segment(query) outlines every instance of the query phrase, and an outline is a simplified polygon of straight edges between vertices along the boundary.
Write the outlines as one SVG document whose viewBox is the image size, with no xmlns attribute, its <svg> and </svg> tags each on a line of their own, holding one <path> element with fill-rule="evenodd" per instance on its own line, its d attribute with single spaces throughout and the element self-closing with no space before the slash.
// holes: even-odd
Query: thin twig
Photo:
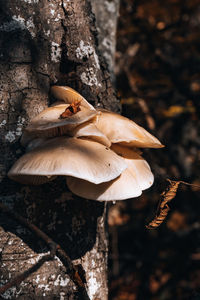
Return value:
<svg viewBox="0 0 200 300">
<path fill-rule="evenodd" d="M 56 254 L 65 266 L 67 268 L 69 275 L 79 290 L 82 296 L 82 299 L 86 299 L 88 300 L 89 298 L 85 289 L 85 285 L 84 284 L 85 282 L 83 277 L 79 273 L 78 267 L 74 265 L 69 257 L 59 244 L 57 244 L 46 234 L 42 231 L 36 226 L 15 212 L 11 210 L 6 206 L 4 204 L 0 203 L 0 210 L 7 214 L 30 230 L 37 236 L 41 239 L 49 246 L 50 250 L 50 254 L 41 259 L 41 263 L 40 266 L 45 261 L 44 258 L 48 259 L 53 259 L 55 255 Z M 1 290 L 5 292 L 6 290 L 14 285 L 21 283 L 30 273 L 34 272 L 34 267 L 38 265 L 39 261 L 36 265 L 31 268 L 23 273 L 19 275 L 11 281 L 3 286 L 0 290 L 0 294 L 2 294 Z"/>
<path fill-rule="evenodd" d="M 43 256 L 35 265 L 29 268 L 29 269 L 18 275 L 13 279 L 11 281 L 0 287 L 0 295 L 4 294 L 8 289 L 19 284 L 31 274 L 36 271 L 42 266 L 44 262 L 51 260 L 52 260 L 52 258 L 51 254 L 46 254 L 48 255 Z"/>
<path fill-rule="evenodd" d="M 14 219 L 29 229 L 33 232 L 49 246 L 51 250 L 55 247 L 57 246 L 55 242 L 50 238 L 42 231 L 36 226 L 28 221 L 17 213 L 8 208 L 7 206 L 2 203 L 0 203 L 0 210 L 9 215 Z"/>
<path fill-rule="evenodd" d="M 200 185 L 197 185 L 189 183 L 182 181 L 178 181 L 181 183 L 187 185 L 196 187 L 200 189 Z"/>
</svg>

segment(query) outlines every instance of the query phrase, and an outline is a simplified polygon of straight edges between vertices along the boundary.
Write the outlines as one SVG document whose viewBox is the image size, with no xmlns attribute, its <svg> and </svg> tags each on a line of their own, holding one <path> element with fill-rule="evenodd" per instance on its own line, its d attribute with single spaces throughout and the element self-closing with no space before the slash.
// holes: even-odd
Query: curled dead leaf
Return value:
<svg viewBox="0 0 200 300">
<path fill-rule="evenodd" d="M 80 107 L 81 101 L 79 100 L 75 100 L 77 101 L 73 101 L 65 110 L 60 116 L 60 119 L 63 119 L 71 116 L 75 114 L 81 110 Z"/>
<path fill-rule="evenodd" d="M 169 182 L 169 186 L 167 188 L 161 195 L 162 197 L 160 201 L 158 206 L 156 215 L 154 219 L 145 227 L 148 229 L 154 229 L 158 227 L 165 219 L 170 209 L 168 205 L 168 204 L 171 200 L 175 198 L 179 184 L 182 182 L 178 181 L 173 181 L 169 179 L 166 180 Z"/>
<path fill-rule="evenodd" d="M 166 180 L 169 182 L 169 186 L 167 188 L 161 195 L 162 197 L 158 205 L 158 206 L 155 218 L 145 227 L 148 229 L 154 229 L 158 227 L 165 219 L 170 209 L 168 205 L 168 204 L 171 200 L 175 198 L 179 185 L 179 184 L 183 184 L 188 185 L 195 188 L 200 189 L 200 186 L 198 185 L 191 184 L 183 181 L 173 181 L 169 179 Z"/>
</svg>

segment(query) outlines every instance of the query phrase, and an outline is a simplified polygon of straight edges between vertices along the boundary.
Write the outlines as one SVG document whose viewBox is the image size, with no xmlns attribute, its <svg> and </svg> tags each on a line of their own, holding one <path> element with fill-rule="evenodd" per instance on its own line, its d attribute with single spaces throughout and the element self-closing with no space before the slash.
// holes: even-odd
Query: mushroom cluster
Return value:
<svg viewBox="0 0 200 300">
<path fill-rule="evenodd" d="M 159 142 L 160 141 L 134 122 L 124 117 L 112 112 L 101 109 L 96 109 L 91 105 L 78 93 L 69 87 L 59 86 L 53 86 L 51 89 L 52 94 L 58 101 L 51 106 L 44 110 L 32 120 L 23 133 L 21 140 L 22 145 L 26 147 L 27 153 L 17 160 L 8 173 L 9 178 L 21 183 L 37 185 L 45 183 L 55 179 L 58 176 L 66 176 L 66 182 L 70 190 L 75 194 L 81 197 L 101 201 L 110 201 L 121 200 L 136 197 L 141 195 L 142 191 L 150 187 L 153 183 L 154 177 L 147 162 L 142 158 L 141 153 L 138 148 L 150 147 L 151 148 L 160 148 L 164 146 Z"/>
</svg>

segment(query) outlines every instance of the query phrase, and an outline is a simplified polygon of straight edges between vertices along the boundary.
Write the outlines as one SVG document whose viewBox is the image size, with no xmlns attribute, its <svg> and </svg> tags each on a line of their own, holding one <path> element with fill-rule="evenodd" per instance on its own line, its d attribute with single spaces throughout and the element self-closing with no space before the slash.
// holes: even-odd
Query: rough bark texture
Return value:
<svg viewBox="0 0 200 300">
<path fill-rule="evenodd" d="M 96 17 L 96 25 L 98 33 L 99 49 L 108 65 L 108 67 L 111 77 L 112 82 L 114 83 L 115 79 L 114 72 L 115 52 L 116 48 L 116 37 L 117 21 L 119 12 L 119 8 L 120 0 L 105 1 L 93 0 L 92 0 L 91 5 L 92 3 L 92 9 Z"/>
<path fill-rule="evenodd" d="M 95 25 L 95 19 L 90 6 L 90 2 L 86 0 L 56 0 L 52 1 L 44 0 L 5 0 L 0 3 L 1 14 L 0 19 L 0 58 L 1 62 L 0 71 L 1 76 L 0 93 L 0 128 L 1 132 L 0 155 L 0 168 L 1 192 L 0 201 L 6 204 L 38 226 L 53 239 L 60 244 L 75 263 L 80 264 L 85 272 L 86 282 L 85 288 L 90 299 L 107 299 L 106 265 L 107 259 L 107 241 L 105 227 L 105 204 L 96 202 L 84 200 L 74 196 L 67 189 L 64 177 L 39 187 L 23 186 L 9 180 L 6 176 L 7 172 L 13 163 L 24 151 L 19 142 L 23 127 L 37 114 L 45 108 L 53 99 L 49 98 L 49 87 L 53 84 L 61 84 L 68 85 L 76 89 L 93 104 L 118 111 L 119 105 L 112 87 L 106 65 L 101 56 L 97 47 L 97 33 Z M 29 231 L 1 213 L 0 220 L 0 285 L 4 284 L 21 272 L 33 265 L 48 252 L 48 248 Z M 12 288 L 2 295 L 2 299 L 81 299 L 76 287 L 61 262 L 58 258 L 52 261 L 45 262 L 38 270 L 28 277 L 18 286 Z"/>
</svg>

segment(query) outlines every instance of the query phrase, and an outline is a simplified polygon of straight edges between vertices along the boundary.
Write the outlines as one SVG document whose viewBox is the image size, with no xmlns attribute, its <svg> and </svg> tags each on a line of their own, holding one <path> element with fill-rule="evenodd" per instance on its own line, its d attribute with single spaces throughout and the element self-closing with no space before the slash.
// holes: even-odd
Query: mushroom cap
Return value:
<svg viewBox="0 0 200 300">
<path fill-rule="evenodd" d="M 49 107 L 42 111 L 41 113 L 31 120 L 30 124 L 26 127 L 25 131 L 32 134 L 32 138 L 38 136 L 43 135 L 41 136 L 51 137 L 65 134 L 71 131 L 71 129 L 89 120 L 90 120 L 96 116 L 98 112 L 95 110 L 88 109 L 83 106 L 79 106 L 81 110 L 74 114 L 66 118 L 62 119 L 61 120 L 60 115 L 68 108 L 70 104 L 60 104 L 52 107 Z M 26 138 L 23 139 L 26 141 Z"/>
<path fill-rule="evenodd" d="M 163 147 L 159 140 L 148 132 L 143 128 L 131 120 L 118 114 L 105 110 L 101 110 L 101 114 L 99 114 L 95 121 L 95 124 L 99 130 L 107 136 L 112 143 L 120 143 L 123 145 L 130 147 L 140 147 L 159 148 Z"/>
<path fill-rule="evenodd" d="M 96 127 L 94 123 L 88 122 L 83 124 L 82 124 L 71 131 L 70 135 L 74 137 L 91 139 L 92 140 L 96 141 L 108 147 L 112 146 L 111 145 L 111 143 L 107 137 Z"/>
<path fill-rule="evenodd" d="M 113 145 L 112 149 L 121 156 L 122 156 L 128 165 L 128 168 L 123 171 L 121 175 L 117 178 L 109 182 L 105 182 L 98 184 L 94 184 L 89 182 L 85 180 L 80 179 L 71 177 L 67 177 L 66 181 L 69 188 L 73 193 L 81 197 L 94 200 L 103 201 L 109 201 L 124 200 L 130 198 L 137 197 L 141 195 L 142 191 L 148 188 L 153 184 L 154 178 L 152 173 L 148 164 L 135 150 L 125 147 L 118 145 Z"/>
<path fill-rule="evenodd" d="M 75 101 L 78 100 L 82 101 L 81 102 L 81 105 L 88 109 L 93 110 L 95 110 L 95 108 L 82 96 L 76 91 L 73 89 L 67 86 L 52 86 L 51 88 L 51 92 L 53 96 L 57 99 L 61 100 L 68 104 L 70 104 Z"/>
<path fill-rule="evenodd" d="M 38 176 L 32 175 L 19 175 L 21 176 L 14 175 L 10 176 L 8 173 L 8 177 L 17 182 L 22 183 L 20 184 L 33 185 L 41 185 L 49 182 L 55 180 L 57 176 L 44 176 L 36 175 Z"/>
<path fill-rule="evenodd" d="M 38 147 L 44 143 L 47 139 L 48 138 L 33 138 L 35 139 L 31 139 L 30 142 L 29 141 L 26 147 L 26 152 L 32 151 L 34 149 Z"/>
<path fill-rule="evenodd" d="M 126 162 L 131 169 L 134 170 L 137 181 L 139 186 L 140 186 L 141 190 L 145 190 L 150 187 L 153 183 L 154 181 L 154 177 L 149 165 L 145 159 L 140 155 L 142 153 L 136 149 L 131 149 L 127 147 L 117 144 L 113 144 L 111 148 L 112 150 L 125 159 Z"/>
<path fill-rule="evenodd" d="M 71 176 L 85 179 L 96 184 L 103 182 L 109 181 L 119 176 L 127 166 L 126 161 L 108 148 L 103 145 L 93 141 L 74 138 L 58 137 L 47 140 L 41 145 L 19 158 L 12 167 L 8 174 L 10 178 L 19 182 L 23 183 L 25 176 L 27 177 L 26 182 L 32 183 L 33 177 L 43 176 L 47 177 L 60 175 Z"/>
</svg>

